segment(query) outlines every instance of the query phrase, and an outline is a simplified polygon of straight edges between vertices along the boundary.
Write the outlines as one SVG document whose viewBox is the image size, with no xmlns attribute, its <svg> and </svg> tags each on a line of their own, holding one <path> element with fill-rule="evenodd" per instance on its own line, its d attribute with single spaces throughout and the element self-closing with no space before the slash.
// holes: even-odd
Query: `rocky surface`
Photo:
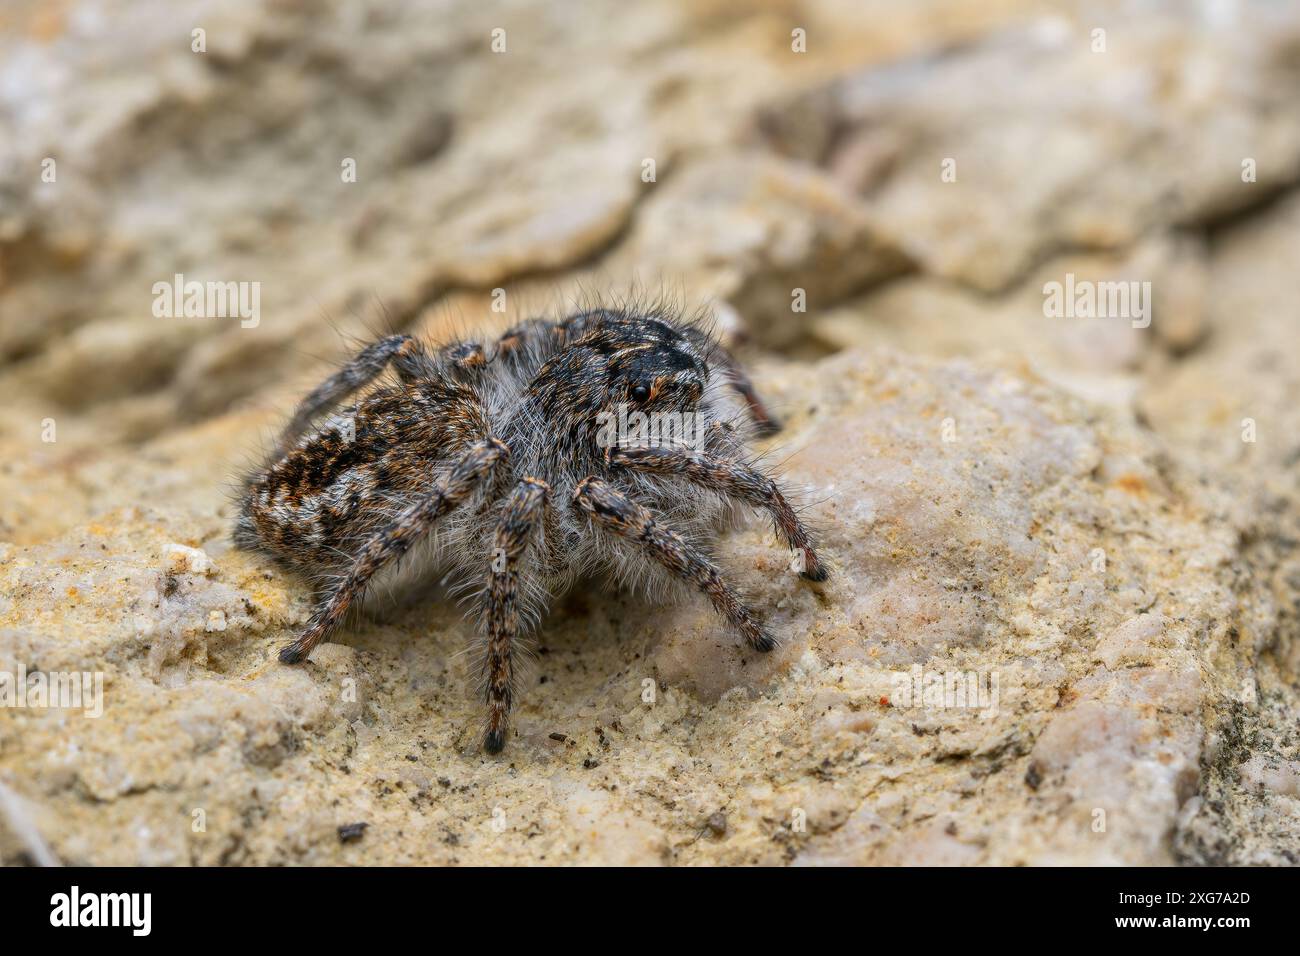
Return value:
<svg viewBox="0 0 1300 956">
<path fill-rule="evenodd" d="M 0 859 L 11 862 L 136 863 L 1295 863 L 1300 853 L 1300 652 L 1296 638 L 1300 563 L 1300 355 L 1293 266 L 1300 254 L 1300 17 L 1272 4 L 1091 6 L 1083 17 L 1029 3 L 928 2 L 866 13 L 834 3 L 589 4 L 580 18 L 563 5 L 405 4 L 106 4 L 73 1 L 10 5 L 0 23 L 0 674 L 100 673 L 103 716 L 44 706 L 0 707 Z M 303 582 L 229 545 L 231 477 L 259 453 L 293 401 L 359 338 L 397 327 L 433 336 L 502 326 L 521 314 L 661 286 L 687 302 L 709 302 L 788 424 L 763 450 L 799 496 L 835 573 L 823 589 L 801 583 L 759 520 L 728 534 L 718 546 L 724 568 L 785 639 L 771 657 L 748 655 L 693 595 L 666 609 L 595 587 L 562 599 L 534 639 L 536 658 L 509 750 L 482 756 L 465 652 L 473 628 L 437 589 L 367 616 L 297 669 L 274 660 L 310 610 Z M 261 283 L 260 319 L 155 317 L 151 289 L 175 275 Z M 1150 282 L 1151 319 L 1045 317 L 1044 286 L 1064 279 Z"/>
</svg>

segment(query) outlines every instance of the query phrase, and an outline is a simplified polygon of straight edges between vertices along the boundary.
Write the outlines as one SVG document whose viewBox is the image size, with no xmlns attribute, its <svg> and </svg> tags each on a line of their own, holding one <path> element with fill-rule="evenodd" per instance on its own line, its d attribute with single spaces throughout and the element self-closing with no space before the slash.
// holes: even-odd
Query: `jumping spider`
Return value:
<svg viewBox="0 0 1300 956">
<path fill-rule="evenodd" d="M 822 582 L 828 575 L 804 527 L 775 482 L 753 464 L 744 447 L 748 433 L 772 433 L 778 427 L 733 357 L 698 325 L 658 311 L 597 309 L 555 322 L 533 318 L 509 330 L 488 351 L 472 340 L 431 351 L 409 335 L 392 335 L 369 346 L 306 397 L 283 432 L 272 460 L 247 479 L 235 532 L 240 546 L 262 550 L 305 572 L 317 585 L 318 605 L 305 631 L 279 654 L 283 663 L 298 663 L 335 630 L 367 590 L 444 576 L 479 592 L 480 622 L 487 644 L 482 666 L 489 717 L 482 747 L 490 754 L 503 750 L 515 688 L 515 642 L 551 598 L 597 569 L 618 580 L 654 585 L 674 578 L 694 584 L 753 649 L 770 652 L 777 642 L 723 579 L 703 548 L 738 503 L 767 511 L 805 579 Z M 701 425 L 695 444 L 610 441 L 601 428 L 628 411 L 684 413 Z M 373 383 L 391 366 L 396 380 L 372 388 L 351 407 L 335 409 L 349 394 Z"/>
</svg>

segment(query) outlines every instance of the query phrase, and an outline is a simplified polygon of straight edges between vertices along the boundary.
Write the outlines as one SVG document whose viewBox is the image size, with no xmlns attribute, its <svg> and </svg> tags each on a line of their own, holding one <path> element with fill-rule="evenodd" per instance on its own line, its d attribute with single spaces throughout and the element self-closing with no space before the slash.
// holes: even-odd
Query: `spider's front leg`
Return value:
<svg viewBox="0 0 1300 956">
<path fill-rule="evenodd" d="M 319 606 L 308 627 L 298 639 L 281 651 L 280 660 L 288 664 L 299 663 L 341 623 L 348 609 L 363 593 L 368 583 L 381 569 L 407 552 L 412 545 L 429 533 L 441 517 L 464 502 L 476 488 L 484 484 L 497 464 L 508 456 L 508 447 L 494 437 L 473 444 L 426 496 L 399 515 L 394 522 L 375 533 L 361 549 L 344 578 Z"/>
<path fill-rule="evenodd" d="M 754 649 L 765 652 L 775 649 L 776 642 L 758 622 L 754 614 L 722 579 L 719 569 L 706 557 L 673 531 L 658 524 L 651 512 L 599 478 L 593 476 L 582 480 L 574 493 L 573 504 L 597 525 L 628 540 L 638 543 L 657 561 L 676 576 L 693 583 L 708 597 L 717 611 L 726 618 Z"/>
<path fill-rule="evenodd" d="M 551 488 L 539 479 L 527 477 L 518 484 L 507 499 L 495 530 L 492 560 L 485 600 L 488 643 L 484 667 L 486 682 L 485 692 L 489 710 L 489 721 L 482 747 L 488 754 L 497 754 L 504 748 L 514 690 L 513 643 L 519 633 L 518 566 L 546 508 Z"/>
<path fill-rule="evenodd" d="M 681 475 L 693 483 L 728 497 L 740 500 L 769 513 L 782 540 L 800 555 L 800 576 L 810 581 L 819 582 L 827 580 L 828 572 L 812 545 L 810 536 L 781 492 L 775 481 L 753 468 L 733 460 L 709 455 L 682 447 L 617 447 L 608 450 L 607 457 L 611 465 L 645 473 Z"/>
</svg>

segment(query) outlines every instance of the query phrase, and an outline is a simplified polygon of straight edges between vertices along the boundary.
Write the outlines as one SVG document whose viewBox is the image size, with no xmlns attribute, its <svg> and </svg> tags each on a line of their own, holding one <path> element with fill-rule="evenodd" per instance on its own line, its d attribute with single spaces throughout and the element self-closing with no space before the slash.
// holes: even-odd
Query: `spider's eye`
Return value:
<svg viewBox="0 0 1300 956">
<path fill-rule="evenodd" d="M 639 402 L 644 401 L 650 396 L 649 388 L 643 384 L 636 384 L 631 391 L 631 396 L 634 400 Z"/>
</svg>

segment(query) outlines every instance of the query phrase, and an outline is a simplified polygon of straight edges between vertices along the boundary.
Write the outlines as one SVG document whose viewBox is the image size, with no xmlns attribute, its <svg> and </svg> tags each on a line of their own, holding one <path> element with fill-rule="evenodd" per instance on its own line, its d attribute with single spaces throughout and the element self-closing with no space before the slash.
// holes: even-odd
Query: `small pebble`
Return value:
<svg viewBox="0 0 1300 956">
<path fill-rule="evenodd" d="M 369 825 L 367 822 L 358 822 L 339 826 L 337 832 L 341 843 L 354 842 L 361 839 Z"/>
<path fill-rule="evenodd" d="M 209 574 L 213 569 L 213 563 L 209 556 L 203 550 L 189 547 L 178 543 L 169 543 L 164 550 L 164 558 L 165 570 L 171 573 Z"/>
</svg>

